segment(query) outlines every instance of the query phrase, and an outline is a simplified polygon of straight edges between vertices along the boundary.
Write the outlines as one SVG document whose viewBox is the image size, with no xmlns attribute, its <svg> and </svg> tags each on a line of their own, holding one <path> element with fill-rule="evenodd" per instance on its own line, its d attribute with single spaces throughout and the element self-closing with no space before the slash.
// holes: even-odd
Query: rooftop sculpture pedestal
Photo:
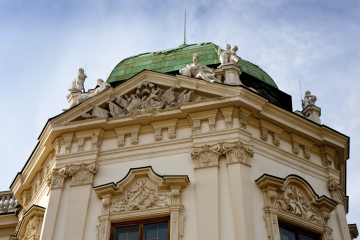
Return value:
<svg viewBox="0 0 360 240">
<path fill-rule="evenodd" d="M 307 105 L 302 111 L 301 113 L 307 118 L 319 124 L 321 124 L 320 115 L 321 117 L 321 108 L 318 107 L 314 105 Z"/>
<path fill-rule="evenodd" d="M 243 85 L 243 84 L 240 79 L 240 76 L 242 73 L 241 67 L 238 65 L 234 65 L 236 64 L 228 63 L 230 64 L 225 64 L 221 65 L 218 69 L 215 70 L 216 77 L 219 79 L 222 79 L 217 75 L 224 76 L 225 78 L 223 82 L 223 83 L 231 85 Z"/>
</svg>

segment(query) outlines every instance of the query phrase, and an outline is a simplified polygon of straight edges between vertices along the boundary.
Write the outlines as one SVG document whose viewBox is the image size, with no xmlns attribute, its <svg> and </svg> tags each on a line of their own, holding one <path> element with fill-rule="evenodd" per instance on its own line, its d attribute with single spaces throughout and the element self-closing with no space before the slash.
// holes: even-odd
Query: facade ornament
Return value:
<svg viewBox="0 0 360 240">
<path fill-rule="evenodd" d="M 335 179 L 330 179 L 328 182 L 328 188 L 330 192 L 332 199 L 340 203 L 344 204 L 345 202 L 345 195 L 341 185 L 334 180 Z"/>
<path fill-rule="evenodd" d="M 176 131 L 175 126 L 169 126 L 168 129 L 168 138 L 171 139 L 175 139 L 176 137 Z"/>
<path fill-rule="evenodd" d="M 261 140 L 265 141 L 265 143 L 268 139 L 268 129 L 264 127 L 261 127 L 261 137 L 260 135 Z"/>
<path fill-rule="evenodd" d="M 85 92 L 84 85 L 85 80 L 87 77 L 88 76 L 84 73 L 84 69 L 79 67 L 78 74 L 77 78 L 73 80 L 71 89 L 68 90 L 71 92 L 81 92 L 81 91 Z"/>
<path fill-rule="evenodd" d="M 248 110 L 241 107 L 240 108 L 239 119 L 240 123 L 240 127 L 244 129 L 246 129 L 246 128 L 248 121 L 249 118 L 252 112 Z"/>
<path fill-rule="evenodd" d="M 280 146 L 280 134 L 275 132 L 273 134 L 273 144 L 276 146 Z"/>
<path fill-rule="evenodd" d="M 87 184 L 92 183 L 93 179 L 94 176 L 97 171 L 97 165 L 96 163 L 92 163 L 84 164 L 86 163 L 82 163 L 79 165 L 68 164 L 60 168 L 54 168 L 51 175 L 51 178 L 48 180 L 51 181 L 51 188 L 53 189 L 58 188 L 62 188 L 65 178 L 70 177 L 72 177 L 72 184 Z"/>
<path fill-rule="evenodd" d="M 230 143 L 223 143 L 222 145 L 223 153 L 225 153 L 227 161 L 227 163 L 231 163 L 240 162 L 251 166 L 250 161 L 254 154 L 253 147 L 250 145 L 245 145 L 240 141 L 238 141 L 234 143 L 236 144 Z"/>
<path fill-rule="evenodd" d="M 70 89 L 68 90 L 72 93 L 66 96 L 71 103 L 70 104 L 70 108 L 71 108 L 87 100 L 88 99 L 93 97 L 99 94 L 107 89 L 111 87 L 111 85 L 105 82 L 101 79 L 97 79 L 96 81 L 97 87 L 92 93 L 85 93 L 85 91 L 83 88 L 84 93 L 81 94 L 76 96 L 72 96 L 73 91 L 74 92 L 76 92 L 79 90 L 75 90 L 75 91 Z"/>
<path fill-rule="evenodd" d="M 304 146 L 304 157 L 305 159 L 310 160 L 311 156 L 310 152 L 310 148 L 308 146 Z"/>
<path fill-rule="evenodd" d="M 105 240 L 110 238 L 111 225 L 110 218 L 113 221 L 120 221 L 125 218 L 139 214 L 142 216 L 165 214 L 171 216 L 171 224 L 170 239 L 180 240 L 182 238 L 184 231 L 185 210 L 181 200 L 181 191 L 189 185 L 189 180 L 187 176 L 178 175 L 174 176 L 171 175 L 161 176 L 155 173 L 150 167 L 143 168 L 131 169 L 124 179 L 116 184 L 112 183 L 94 187 L 94 191 L 102 202 L 102 208 L 101 215 L 98 217 L 99 221 L 97 228 L 97 240 Z"/>
<path fill-rule="evenodd" d="M 15 236 L 13 235 L 10 236 L 10 239 L 15 240 L 36 240 L 40 239 L 41 230 L 43 223 L 44 216 L 45 210 L 44 208 L 36 205 L 32 205 L 24 214 L 20 220 L 15 230 Z"/>
<path fill-rule="evenodd" d="M 239 48 L 235 45 L 231 48 L 232 47 L 228 44 L 225 45 L 225 50 L 221 52 L 221 48 L 219 46 L 218 51 L 219 60 L 221 63 L 221 65 L 228 64 L 235 64 L 237 65 L 240 60 L 236 53 L 238 49 Z"/>
<path fill-rule="evenodd" d="M 278 231 L 279 227 L 277 222 L 278 216 L 287 219 L 289 223 L 316 228 L 322 231 L 323 236 L 328 237 L 327 234 L 331 237 L 332 230 L 330 228 L 327 224 L 330 217 L 330 212 L 336 208 L 337 204 L 324 196 L 319 197 L 315 194 L 310 186 L 302 179 L 296 176 L 290 175 L 284 179 L 283 179 L 265 174 L 255 181 L 260 189 L 264 192 L 265 203 L 264 212 L 265 210 L 264 219 L 266 224 L 268 236 L 269 239 L 280 239 Z M 332 238 L 323 238 L 327 240 Z M 295 220 L 297 219 L 301 219 L 301 221 Z"/>
<path fill-rule="evenodd" d="M 180 70 L 179 71 L 180 74 L 184 76 L 196 78 L 205 80 L 211 82 L 220 82 L 215 76 L 214 70 L 204 65 L 202 65 L 198 63 L 199 59 L 199 54 L 197 53 L 196 52 L 193 56 L 193 64 L 190 65 L 186 65 L 186 67 Z"/>
<path fill-rule="evenodd" d="M 125 134 L 118 134 L 117 139 L 118 148 L 119 147 L 123 147 L 125 144 Z"/>
<path fill-rule="evenodd" d="M 229 107 L 227 108 L 221 108 L 220 110 L 223 116 L 224 116 L 225 128 L 228 129 L 233 127 L 233 118 L 235 114 L 234 111 L 235 113 L 234 107 Z"/>
<path fill-rule="evenodd" d="M 105 101 L 106 109 L 93 104 L 93 108 L 79 115 L 84 118 L 120 117 L 126 116 L 137 117 L 145 115 L 152 115 L 161 110 L 171 109 L 180 107 L 180 105 L 188 103 L 201 101 L 201 97 L 195 95 L 193 90 L 180 89 L 180 93 L 175 93 L 175 86 L 172 87 L 164 91 L 154 83 L 145 81 L 138 85 L 134 91 L 128 96 L 127 94 L 114 97 Z M 93 92 L 98 94 L 97 90 L 101 90 L 103 85 L 108 83 L 104 83 Z"/>
<path fill-rule="evenodd" d="M 156 142 L 157 140 L 157 142 L 162 140 L 162 132 L 161 127 L 160 129 L 156 129 L 155 131 L 154 138 Z"/>
<path fill-rule="evenodd" d="M 79 166 L 78 164 L 77 166 L 71 165 L 68 166 L 68 176 L 71 177 L 72 177 L 72 184 L 87 184 L 92 183 L 93 179 L 94 176 L 97 171 L 97 165 L 96 163 L 92 163 L 88 164 L 83 163 Z"/>
<path fill-rule="evenodd" d="M 317 122 L 315 123 L 321 124 L 320 115 L 321 117 L 321 108 L 317 107 L 315 104 L 317 98 L 315 95 L 311 95 L 311 93 L 310 91 L 306 91 L 305 94 L 304 99 L 302 102 L 302 108 L 303 108 L 301 112 L 299 111 L 295 111 L 295 113 L 307 118 L 312 121 Z"/>
<path fill-rule="evenodd" d="M 216 118 L 214 117 L 210 117 L 212 118 L 208 118 L 209 126 L 209 131 L 215 131 L 216 129 Z"/>
<path fill-rule="evenodd" d="M 298 155 L 300 152 L 299 143 L 295 141 L 292 141 L 292 150 L 294 154 Z"/>
<path fill-rule="evenodd" d="M 133 145 L 137 145 L 139 141 L 138 138 L 138 132 L 132 132 L 131 135 L 131 144 Z"/>
<path fill-rule="evenodd" d="M 151 184 L 147 178 L 141 178 L 136 181 L 135 185 L 124 193 L 125 196 L 121 198 L 117 198 L 112 200 L 112 206 L 110 211 L 113 213 L 128 212 L 128 211 L 141 210 L 152 208 L 163 207 L 169 206 L 170 202 L 170 194 L 157 192 L 156 187 Z"/>
<path fill-rule="evenodd" d="M 57 137 L 57 139 L 56 137 L 52 144 L 55 150 L 55 155 L 59 155 L 61 151 L 61 146 L 62 144 L 61 137 Z"/>
<path fill-rule="evenodd" d="M 194 161 L 195 159 L 195 164 L 196 168 L 215 166 L 219 165 L 218 164 L 218 158 L 221 154 L 222 149 L 220 144 L 209 146 L 211 145 L 205 145 L 201 147 L 193 147 L 191 150 L 191 156 Z"/>
<path fill-rule="evenodd" d="M 317 97 L 315 95 L 311 95 L 311 92 L 310 91 L 306 91 L 305 94 L 303 102 L 302 100 L 302 105 L 303 109 L 309 105 L 315 105 L 316 100 L 317 102 Z"/>
<path fill-rule="evenodd" d="M 335 168 L 337 164 L 337 155 L 336 150 L 331 148 L 327 146 L 322 146 L 320 149 L 321 154 L 322 166 L 325 167 Z"/>
<path fill-rule="evenodd" d="M 83 151 L 84 143 L 84 138 L 81 138 L 80 140 L 79 138 L 77 142 L 78 150 L 76 151 L 81 152 Z"/>
</svg>

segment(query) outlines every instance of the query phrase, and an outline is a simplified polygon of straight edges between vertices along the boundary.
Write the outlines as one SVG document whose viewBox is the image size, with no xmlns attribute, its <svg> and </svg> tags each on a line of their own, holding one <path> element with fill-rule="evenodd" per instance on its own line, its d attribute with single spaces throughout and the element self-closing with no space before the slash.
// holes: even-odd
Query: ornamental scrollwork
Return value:
<svg viewBox="0 0 360 240">
<path fill-rule="evenodd" d="M 233 163 L 238 162 L 250 165 L 250 161 L 254 154 L 253 146 L 244 144 L 240 141 L 233 143 L 220 143 L 213 145 L 205 145 L 201 147 L 193 147 L 191 151 L 191 157 L 195 162 L 196 168 L 204 167 L 217 166 L 218 164 L 218 159 L 220 155 L 225 155 L 227 159 L 227 163 Z"/>
<path fill-rule="evenodd" d="M 85 184 L 92 183 L 94 175 L 97 171 L 97 164 L 95 163 L 89 163 L 87 164 L 83 163 L 79 165 L 76 165 L 68 164 L 60 168 L 54 168 L 52 172 L 51 177 L 48 178 L 48 182 L 49 182 L 52 189 L 56 188 L 60 188 L 63 187 L 64 180 L 68 177 L 72 177 L 72 184 Z"/>
<path fill-rule="evenodd" d="M 222 148 L 220 144 L 217 144 L 212 146 L 208 145 L 205 145 L 201 147 L 193 147 L 191 151 L 191 156 L 194 161 L 195 159 L 195 163 L 196 167 L 205 167 L 214 166 L 218 165 L 218 158 L 222 153 Z"/>
<path fill-rule="evenodd" d="M 283 194 L 279 194 L 276 201 L 277 205 L 276 205 L 279 210 L 287 212 L 292 214 L 303 219 L 322 225 L 325 223 L 323 217 L 319 211 L 310 205 L 309 201 L 305 197 L 302 192 L 298 188 L 294 186 L 289 186 Z"/>
<path fill-rule="evenodd" d="M 332 199 L 340 203 L 344 204 L 345 199 L 345 195 L 342 186 L 333 179 L 330 179 L 328 182 L 328 188 L 330 192 Z"/>
<path fill-rule="evenodd" d="M 125 196 L 121 198 L 116 198 L 112 200 L 111 209 L 110 211 L 113 213 L 128 212 L 128 211 L 141 210 L 152 208 L 169 206 L 171 199 L 170 194 L 166 193 L 157 192 L 156 187 L 151 184 L 147 178 L 138 178 L 134 186 L 125 192 Z"/>
<path fill-rule="evenodd" d="M 234 144 L 228 143 L 224 143 L 223 146 L 223 150 L 226 155 L 227 161 L 228 163 L 237 162 L 241 162 L 246 164 L 250 164 L 250 161 L 254 154 L 254 151 L 252 146 L 248 145 L 244 145 L 241 141 L 238 141 Z"/>
</svg>

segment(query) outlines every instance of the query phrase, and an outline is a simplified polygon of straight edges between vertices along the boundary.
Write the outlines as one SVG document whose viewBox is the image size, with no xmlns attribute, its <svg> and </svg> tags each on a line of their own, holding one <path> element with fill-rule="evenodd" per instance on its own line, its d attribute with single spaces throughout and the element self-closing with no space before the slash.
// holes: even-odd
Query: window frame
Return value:
<svg viewBox="0 0 360 240">
<path fill-rule="evenodd" d="M 115 240 L 115 232 L 116 228 L 120 227 L 137 226 L 139 227 L 139 234 L 138 238 L 139 240 L 143 240 L 144 238 L 144 225 L 146 224 L 157 223 L 166 222 L 168 223 L 167 230 L 168 228 L 167 235 L 168 240 L 170 239 L 170 216 L 166 216 L 168 217 L 163 217 L 147 219 L 131 221 L 123 222 L 112 223 L 111 226 L 110 238 L 111 240 Z"/>
<path fill-rule="evenodd" d="M 316 240 L 321 240 L 321 238 L 322 234 L 317 233 L 303 228 L 287 222 L 278 219 L 279 231 L 280 233 L 280 228 L 281 228 L 294 232 L 296 240 L 299 240 L 299 234 L 301 234 L 314 238 L 316 238 Z"/>
</svg>

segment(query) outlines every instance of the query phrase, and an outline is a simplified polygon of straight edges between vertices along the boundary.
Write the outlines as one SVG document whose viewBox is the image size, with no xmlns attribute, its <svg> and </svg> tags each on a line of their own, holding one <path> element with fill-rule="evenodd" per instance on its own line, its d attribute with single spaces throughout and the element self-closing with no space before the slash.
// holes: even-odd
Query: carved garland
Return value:
<svg viewBox="0 0 360 240">
<path fill-rule="evenodd" d="M 264 192 L 265 203 L 264 212 L 265 210 L 264 218 L 268 236 L 269 239 L 280 239 L 278 222 L 277 219 L 280 218 L 285 221 L 293 224 L 303 226 L 309 228 L 318 233 L 323 234 L 323 239 L 327 240 L 331 240 L 332 230 L 327 223 L 330 217 L 330 212 L 335 209 L 337 204 L 335 202 L 324 196 L 318 197 L 303 180 L 296 176 L 289 176 L 285 179 L 279 179 L 279 178 L 267 175 L 262 175 L 256 182 L 260 189 Z"/>
<path fill-rule="evenodd" d="M 109 239 L 110 235 L 111 223 L 116 222 L 125 221 L 130 218 L 133 219 L 143 219 L 164 216 L 171 216 L 170 235 L 170 239 L 178 240 L 182 239 L 185 216 L 185 212 L 184 207 L 181 202 L 181 192 L 189 183 L 187 176 L 166 176 L 162 177 L 153 172 L 151 167 L 145 168 L 131 169 L 127 177 L 120 182 L 114 187 L 113 183 L 100 186 L 94 188 L 96 194 L 102 201 L 102 210 L 99 219 L 97 238 L 99 240 Z"/>
</svg>

